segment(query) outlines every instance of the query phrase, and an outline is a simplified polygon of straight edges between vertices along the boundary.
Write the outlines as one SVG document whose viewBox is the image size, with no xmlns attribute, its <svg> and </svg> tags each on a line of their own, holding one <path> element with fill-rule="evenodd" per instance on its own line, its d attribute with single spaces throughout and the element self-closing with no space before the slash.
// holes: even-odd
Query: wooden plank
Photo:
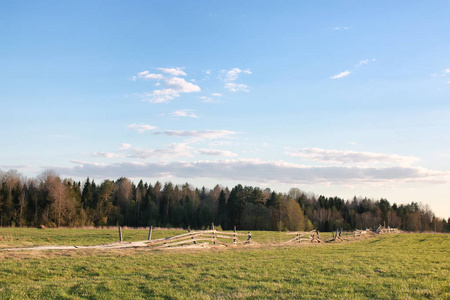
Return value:
<svg viewBox="0 0 450 300">
<path fill-rule="evenodd" d="M 169 247 L 175 245 L 179 245 L 192 243 L 194 241 L 190 240 L 183 240 L 185 241 L 181 241 L 172 243 L 168 243 L 161 245 L 153 247 L 155 248 L 160 248 Z"/>
<path fill-rule="evenodd" d="M 239 240 L 238 239 L 232 236 L 227 236 L 219 234 L 214 235 L 219 238 L 230 239 L 234 240 L 235 239 Z M 200 236 L 208 236 L 206 235 L 200 234 Z"/>
</svg>

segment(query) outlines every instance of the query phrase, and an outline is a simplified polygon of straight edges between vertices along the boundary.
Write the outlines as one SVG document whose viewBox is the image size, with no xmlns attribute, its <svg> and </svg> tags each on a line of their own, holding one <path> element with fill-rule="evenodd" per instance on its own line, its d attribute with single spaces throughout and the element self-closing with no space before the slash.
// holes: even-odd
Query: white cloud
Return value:
<svg viewBox="0 0 450 300">
<path fill-rule="evenodd" d="M 121 157 L 121 155 L 116 153 L 108 152 L 94 152 L 90 154 L 92 155 L 90 156 L 97 157 L 112 158 Z"/>
<path fill-rule="evenodd" d="M 230 151 L 225 150 L 209 149 L 198 149 L 196 152 L 199 154 L 204 155 L 221 156 L 230 157 L 234 157 L 238 156 L 237 154 Z"/>
<path fill-rule="evenodd" d="M 417 158 L 413 157 L 379 153 L 349 151 L 329 150 L 317 148 L 306 148 L 292 151 L 286 151 L 286 154 L 308 160 L 324 163 L 353 164 L 373 164 L 378 165 L 391 164 L 410 165 L 418 160 Z"/>
<path fill-rule="evenodd" d="M 131 80 L 136 81 L 137 79 L 150 80 L 160 80 L 164 79 L 164 76 L 161 74 L 157 74 L 151 73 L 148 71 L 145 71 L 137 73 L 137 75 L 132 77 Z"/>
<path fill-rule="evenodd" d="M 194 112 L 193 110 L 186 109 L 184 110 L 178 110 L 171 113 L 169 114 L 175 117 L 183 117 L 198 118 L 198 117 Z"/>
<path fill-rule="evenodd" d="M 348 27 L 334 27 L 333 30 L 347 30 L 350 28 Z"/>
<path fill-rule="evenodd" d="M 236 134 L 236 132 L 225 130 L 215 130 L 193 131 L 186 131 L 168 130 L 164 130 L 166 131 L 158 132 L 154 132 L 154 134 L 159 135 L 175 136 L 182 137 L 192 137 L 198 139 L 210 139 L 226 138 L 230 138 L 231 136 Z"/>
<path fill-rule="evenodd" d="M 192 148 L 188 146 L 184 143 L 175 143 L 170 145 L 166 148 L 152 149 L 147 149 L 137 148 L 131 149 L 130 154 L 128 157 L 133 158 L 145 159 L 154 158 L 164 159 L 178 157 L 188 157 L 192 156 L 191 151 Z"/>
<path fill-rule="evenodd" d="M 351 72 L 347 70 L 347 71 L 342 72 L 336 75 L 330 77 L 330 79 L 339 79 L 347 76 L 351 74 Z"/>
<path fill-rule="evenodd" d="M 144 133 L 146 131 L 153 130 L 157 128 L 158 127 L 150 125 L 142 124 L 131 124 L 127 126 L 129 129 L 137 131 L 139 133 Z"/>
<path fill-rule="evenodd" d="M 181 93 L 188 93 L 199 92 L 202 90 L 199 86 L 192 83 L 188 82 L 182 78 L 175 77 L 171 78 L 165 79 L 165 84 L 170 88 L 155 90 L 152 92 L 143 94 L 143 101 L 154 103 L 161 103 L 166 102 L 180 96 Z"/>
<path fill-rule="evenodd" d="M 204 96 L 203 96 L 199 98 L 203 101 L 201 102 L 208 103 L 216 103 L 221 102 L 210 97 Z"/>
<path fill-rule="evenodd" d="M 180 95 L 176 90 L 172 89 L 163 89 L 159 90 L 154 90 L 153 92 L 147 93 L 142 94 L 143 101 L 146 101 L 152 103 L 161 103 L 166 102 L 180 96 Z"/>
<path fill-rule="evenodd" d="M 122 143 L 120 148 L 118 149 L 121 151 L 131 148 L 132 145 L 128 143 Z"/>
<path fill-rule="evenodd" d="M 211 96 L 216 97 L 221 97 L 222 95 L 223 94 L 219 93 L 215 92 L 217 93 L 212 93 Z"/>
<path fill-rule="evenodd" d="M 151 80 L 149 79 L 159 80 L 154 86 L 160 86 L 164 84 L 165 88 L 153 90 L 154 91 L 141 94 L 142 100 L 152 103 L 161 103 L 166 102 L 178 97 L 183 93 L 201 92 L 201 87 L 180 77 L 166 77 L 161 74 L 154 74 L 147 71 L 143 71 L 132 77 L 132 80 L 143 79 Z M 187 75 L 182 68 L 159 68 L 157 69 L 169 75 L 176 76 L 183 76 Z M 192 79 L 191 81 L 196 81 Z"/>
<path fill-rule="evenodd" d="M 119 177 L 123 176 L 141 178 L 159 178 L 169 176 L 190 180 L 204 178 L 214 178 L 218 180 L 231 180 L 235 182 L 245 183 L 254 182 L 260 183 L 303 184 L 339 184 L 343 185 L 352 184 L 367 185 L 371 184 L 406 183 L 449 183 L 450 173 L 411 167 L 373 167 L 369 168 L 355 167 L 308 167 L 296 164 L 291 164 L 284 162 L 273 162 L 244 159 L 235 160 L 202 161 L 190 162 L 160 162 L 138 163 L 133 162 L 113 163 L 108 165 L 85 162 L 75 162 L 77 166 L 70 168 L 52 167 L 55 171 L 65 176 L 87 176 L 101 178 Z"/>
<path fill-rule="evenodd" d="M 181 68 L 177 67 L 178 68 L 156 68 L 159 70 L 165 73 L 169 74 L 173 76 L 184 76 L 188 75 L 182 70 L 185 68 Z"/>
<path fill-rule="evenodd" d="M 217 147 L 228 146 L 233 145 L 233 142 L 228 140 L 227 141 L 223 140 L 218 140 L 220 141 L 214 141 L 210 143 L 209 142 L 209 146 L 213 147 Z"/>
<path fill-rule="evenodd" d="M 237 80 L 240 74 L 252 74 L 252 73 L 249 69 L 245 70 L 243 70 L 238 68 L 234 68 L 228 71 L 224 70 L 221 71 L 226 74 L 224 80 L 228 82 Z"/>
<path fill-rule="evenodd" d="M 199 86 L 192 83 L 186 81 L 185 79 L 177 77 L 173 77 L 165 80 L 166 84 L 166 85 L 171 88 L 175 91 L 179 93 L 186 93 L 199 92 L 202 90 Z"/>
<path fill-rule="evenodd" d="M 356 66 L 357 68 L 362 66 L 363 65 L 368 64 L 369 62 L 369 60 L 367 59 L 363 60 L 362 60 L 356 64 Z"/>
<path fill-rule="evenodd" d="M 226 83 L 225 86 L 225 88 L 233 92 L 243 91 L 244 92 L 249 92 L 248 87 L 247 85 L 243 84 L 230 83 Z"/>
<path fill-rule="evenodd" d="M 357 68 L 361 67 L 361 66 L 369 64 L 371 62 L 373 62 L 377 60 L 373 58 L 374 59 L 367 59 L 359 61 L 355 66 Z"/>
<path fill-rule="evenodd" d="M 371 59 L 367 59 L 361 60 L 356 64 L 355 64 L 353 69 L 355 70 L 358 69 L 363 66 L 376 61 L 375 57 Z M 338 79 L 343 78 L 350 75 L 353 72 L 351 71 L 347 70 L 345 71 L 340 73 L 330 77 L 328 78 L 332 79 Z"/>
</svg>

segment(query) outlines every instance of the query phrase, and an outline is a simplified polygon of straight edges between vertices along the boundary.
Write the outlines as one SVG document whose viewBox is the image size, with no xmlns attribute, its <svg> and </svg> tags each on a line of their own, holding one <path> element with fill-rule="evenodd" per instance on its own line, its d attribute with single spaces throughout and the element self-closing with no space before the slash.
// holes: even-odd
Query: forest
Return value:
<svg viewBox="0 0 450 300">
<path fill-rule="evenodd" d="M 400 205 L 392 204 L 386 199 L 371 199 L 356 197 L 345 200 L 338 197 L 327 197 L 304 192 L 297 188 L 291 188 L 288 193 L 278 193 L 267 188 L 237 185 L 231 189 L 218 185 L 211 189 L 194 187 L 187 183 L 179 185 L 170 182 L 149 184 L 140 180 L 137 185 L 127 178 L 122 177 L 114 181 L 108 180 L 98 183 L 88 177 L 84 182 L 63 179 L 51 170 L 46 171 L 35 178 L 26 178 L 15 170 L 0 171 L 0 226 L 5 227 L 56 227 L 115 226 L 146 227 L 151 226 L 202 229 L 209 228 L 212 223 L 225 230 L 235 227 L 239 230 L 261 230 L 292 231 L 318 229 L 320 231 L 329 231 L 341 228 L 348 230 L 370 228 L 382 224 L 408 231 L 422 232 L 427 231 L 450 232 L 450 219 L 437 218 L 429 207 L 415 202 Z"/>
</svg>

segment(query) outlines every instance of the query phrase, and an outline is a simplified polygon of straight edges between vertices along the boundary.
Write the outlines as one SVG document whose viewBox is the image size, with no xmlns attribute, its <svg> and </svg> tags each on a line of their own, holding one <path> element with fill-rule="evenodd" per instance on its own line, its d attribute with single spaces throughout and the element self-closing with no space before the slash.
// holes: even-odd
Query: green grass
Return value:
<svg viewBox="0 0 450 300">
<path fill-rule="evenodd" d="M 149 250 L 145 248 L 102 251 L 94 250 L 0 252 L 0 299 L 146 299 L 150 298 L 165 299 L 205 299 L 264 298 L 290 299 L 295 298 L 318 299 L 450 299 L 450 236 L 435 234 L 401 234 L 397 235 L 385 235 L 365 240 L 343 243 L 302 246 L 285 246 L 263 245 L 235 248 L 215 248 L 204 250 Z M 277 238 L 288 237 L 285 233 L 254 232 L 254 238 L 271 243 Z M 82 237 L 92 230 L 67 237 L 71 241 L 78 241 L 74 236 Z M 146 231 L 136 232 L 136 240 L 142 240 L 142 234 L 146 239 Z M 60 237 L 57 243 L 64 244 L 64 237 Z M 39 233 L 54 236 L 42 229 Z M 20 240 L 19 229 L 14 236 Z M 35 236 L 26 243 L 34 243 Z M 5 235 L 1 230 L 0 236 Z"/>
</svg>

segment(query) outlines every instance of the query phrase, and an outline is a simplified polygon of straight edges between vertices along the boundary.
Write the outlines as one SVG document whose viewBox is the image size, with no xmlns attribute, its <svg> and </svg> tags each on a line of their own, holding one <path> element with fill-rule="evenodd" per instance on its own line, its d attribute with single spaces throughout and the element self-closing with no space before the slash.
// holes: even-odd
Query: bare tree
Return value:
<svg viewBox="0 0 450 300">
<path fill-rule="evenodd" d="M 50 218 L 56 221 L 57 226 L 60 227 L 61 223 L 68 212 L 67 197 L 67 192 L 66 187 L 59 176 L 53 171 L 49 170 L 44 172 L 42 176 L 43 183 L 48 193 L 50 204 Z"/>
</svg>

